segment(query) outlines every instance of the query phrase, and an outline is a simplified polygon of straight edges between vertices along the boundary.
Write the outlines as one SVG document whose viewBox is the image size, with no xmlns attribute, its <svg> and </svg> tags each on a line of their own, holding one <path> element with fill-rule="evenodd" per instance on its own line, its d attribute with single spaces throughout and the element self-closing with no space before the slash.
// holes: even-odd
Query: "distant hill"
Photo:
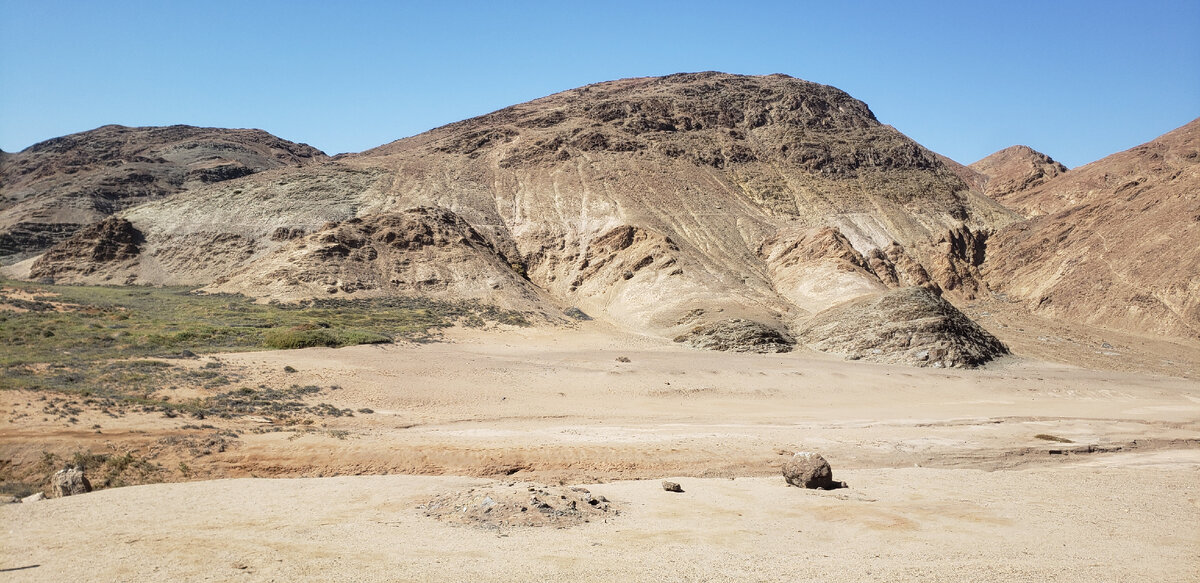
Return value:
<svg viewBox="0 0 1200 583">
<path fill-rule="evenodd" d="M 1078 168 L 1027 189 L 1014 191 L 1005 198 L 1026 213 L 1041 215 L 1003 229 L 989 240 L 985 270 L 987 284 L 994 290 L 1022 299 L 1035 313 L 1134 332 L 1200 338 L 1200 118 L 1147 143 Z"/>
<path fill-rule="evenodd" d="M 980 185 L 984 194 L 1027 216 L 1051 212 L 1056 209 L 1044 209 L 1031 201 L 1024 195 L 1032 189 L 1066 172 L 1067 168 L 1046 155 L 1019 144 L 997 152 L 969 165 L 969 169 L 981 177 Z"/>
<path fill-rule="evenodd" d="M 0 153 L 0 261 L 11 262 L 39 252 L 63 240 L 81 228 L 127 208 L 201 185 L 232 179 L 271 168 L 299 166 L 326 158 L 324 154 L 312 147 L 283 140 L 261 130 L 223 129 L 182 126 L 133 128 L 111 125 L 42 142 L 17 153 Z"/>
</svg>

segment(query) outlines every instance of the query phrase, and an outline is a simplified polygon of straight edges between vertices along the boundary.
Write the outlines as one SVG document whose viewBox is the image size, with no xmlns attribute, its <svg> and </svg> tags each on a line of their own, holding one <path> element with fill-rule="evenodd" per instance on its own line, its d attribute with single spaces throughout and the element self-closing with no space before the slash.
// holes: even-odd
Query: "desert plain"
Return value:
<svg viewBox="0 0 1200 583">
<path fill-rule="evenodd" d="M 1084 367 L 1011 355 L 980 369 L 934 369 L 846 361 L 821 353 L 753 354 L 707 352 L 585 321 L 572 327 L 452 328 L 436 342 L 221 354 L 196 358 L 189 367 L 215 361 L 254 380 L 341 387 L 318 395 L 333 406 L 373 413 L 322 419 L 320 431 L 260 431 L 264 418 L 211 419 L 213 428 L 239 435 L 220 450 L 198 456 L 162 447 L 156 459 L 169 467 L 178 455 L 208 479 L 122 487 L 37 503 L 2 505 L 5 580 L 496 580 L 793 580 L 798 577 L 859 580 L 1036 581 L 1196 580 L 1200 569 L 1200 400 L 1194 351 L 1174 344 L 1187 377 Z M 56 441 L 98 449 L 152 451 L 166 436 L 195 434 L 183 419 L 134 412 L 116 419 L 85 410 L 74 425 L 8 414 L 0 427 L 7 455 L 36 456 Z M 608 510 L 556 516 L 536 524 L 501 506 L 532 491 L 570 493 L 573 486 L 608 499 Z M 805 490 L 785 485 L 778 468 L 795 451 L 822 452 L 847 489 Z M 1157 364 L 1123 337 L 1130 354 L 1106 357 L 1132 368 Z M 5 390 L 3 410 L 19 413 L 35 395 Z M 663 491 L 663 478 L 681 483 L 682 494 Z M 453 499 L 451 511 L 431 512 L 436 501 Z"/>
</svg>

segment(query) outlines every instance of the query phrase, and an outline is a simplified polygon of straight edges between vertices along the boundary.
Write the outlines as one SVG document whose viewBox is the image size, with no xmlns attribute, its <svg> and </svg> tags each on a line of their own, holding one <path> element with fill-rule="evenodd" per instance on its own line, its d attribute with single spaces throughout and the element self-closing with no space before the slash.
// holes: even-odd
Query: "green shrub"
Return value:
<svg viewBox="0 0 1200 583">
<path fill-rule="evenodd" d="M 264 343 L 268 348 L 283 349 L 292 349 L 321 346 L 334 347 L 339 345 L 337 337 L 327 329 L 298 330 L 293 328 L 273 328 L 265 332 Z"/>
<path fill-rule="evenodd" d="M 291 349 L 313 347 L 338 347 L 362 344 L 371 344 L 391 342 L 391 338 L 379 333 L 361 330 L 333 330 L 324 328 L 302 329 L 292 328 L 274 328 L 266 331 L 264 335 L 264 343 L 267 347 L 279 349 Z"/>
</svg>

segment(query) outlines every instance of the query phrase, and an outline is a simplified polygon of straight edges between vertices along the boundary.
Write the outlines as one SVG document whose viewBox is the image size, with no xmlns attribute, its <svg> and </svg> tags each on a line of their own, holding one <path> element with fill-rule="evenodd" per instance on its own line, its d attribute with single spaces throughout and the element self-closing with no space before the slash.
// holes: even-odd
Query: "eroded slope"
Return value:
<svg viewBox="0 0 1200 583">
<path fill-rule="evenodd" d="M 835 304 L 890 288 L 919 285 L 965 299 L 987 291 L 977 271 L 988 234 L 1020 217 L 972 189 L 940 158 L 877 119 L 866 105 L 837 89 L 780 75 L 760 77 L 699 73 L 615 81 L 582 87 L 444 127 L 372 150 L 300 169 L 272 171 L 199 188 L 122 214 L 145 237 L 137 261 L 62 274 L 66 281 L 128 280 L 139 283 L 212 284 L 211 289 L 281 299 L 321 296 L 478 290 L 485 285 L 489 301 L 516 306 L 534 301 L 550 311 L 572 306 L 625 328 L 670 337 L 709 323 L 740 319 L 781 330 Z M 318 253 L 317 232 L 336 238 L 351 224 L 378 225 L 416 209 L 451 214 L 478 236 L 437 248 L 458 259 L 430 259 L 426 248 L 351 253 Z M 423 264 L 438 272 L 438 286 L 413 285 L 428 279 L 412 267 Z"/>
<path fill-rule="evenodd" d="M 166 127 L 128 127 L 109 125 L 97 129 L 40 142 L 20 152 L 0 155 L 0 259 L 20 259 L 37 253 L 66 238 L 79 229 L 119 211 L 193 187 L 233 179 L 271 168 L 300 166 L 325 158 L 325 154 L 309 146 L 286 141 L 260 130 L 204 128 L 178 125 Z"/>
</svg>

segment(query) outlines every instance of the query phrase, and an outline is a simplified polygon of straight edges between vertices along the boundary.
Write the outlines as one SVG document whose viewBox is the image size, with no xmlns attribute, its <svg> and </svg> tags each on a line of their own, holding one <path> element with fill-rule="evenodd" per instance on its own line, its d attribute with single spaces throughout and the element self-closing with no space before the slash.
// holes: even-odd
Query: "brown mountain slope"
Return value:
<svg viewBox="0 0 1200 583">
<path fill-rule="evenodd" d="M 1011 208 L 1019 211 L 1028 216 L 1044 214 L 1058 209 L 1044 208 L 1026 196 L 1030 190 L 1066 172 L 1067 168 L 1049 157 L 1027 146 L 1017 145 L 996 152 L 968 166 L 970 170 L 982 177 L 982 191 L 988 196 Z"/>
<path fill-rule="evenodd" d="M 1049 214 L 1008 226 L 989 240 L 985 269 L 987 282 L 992 288 L 1027 302 L 1030 308 L 1043 315 L 1136 332 L 1200 338 L 1200 118 L 1153 141 L 1071 171 L 1019 195 L 1029 208 L 1046 209 Z"/>
<path fill-rule="evenodd" d="M 359 154 L 299 169 L 269 171 L 230 183 L 209 185 L 122 213 L 142 237 L 138 259 L 82 272 L 74 261 L 42 261 L 34 271 L 59 280 L 210 284 L 209 289 L 277 298 L 467 290 L 490 301 L 517 305 L 534 301 L 549 311 L 572 306 L 632 330 L 673 336 L 707 323 L 747 319 L 778 329 L 845 300 L 903 285 L 922 285 L 967 298 L 979 291 L 978 267 L 987 233 L 1020 217 L 967 187 L 938 157 L 874 117 L 865 104 L 834 88 L 779 75 L 760 77 L 702 73 L 614 81 L 575 89 L 437 129 Z M 361 225 L 380 225 L 414 209 L 440 209 L 448 224 L 462 220 L 483 242 L 385 250 Z M 313 250 L 348 229 L 374 252 L 323 253 Z M 507 265 L 531 286 L 500 276 L 494 265 Z"/>
<path fill-rule="evenodd" d="M 12 260 L 35 254 L 70 236 L 74 231 L 121 210 L 198 185 L 222 181 L 281 166 L 298 166 L 326 158 L 323 153 L 306 145 L 289 142 L 260 130 L 202 128 L 187 126 L 131 128 L 111 125 L 38 143 L 16 154 L 0 154 L 0 259 Z"/>
<path fill-rule="evenodd" d="M 642 302 L 638 297 L 663 295 L 654 310 L 689 294 L 739 296 L 736 303 L 768 305 L 780 299 L 773 257 L 760 243 L 799 242 L 816 230 L 833 227 L 862 255 L 888 248 L 895 241 L 934 264 L 944 250 L 932 248 L 938 238 L 956 228 L 987 229 L 1014 219 L 1010 212 L 970 191 L 936 156 L 890 127 L 880 124 L 865 105 L 837 89 L 782 76 L 752 77 L 703 73 L 616 81 L 576 89 L 452 125 L 366 152 L 348 162 L 394 169 L 398 173 L 391 190 L 414 202 L 452 207 L 497 239 L 513 241 L 517 256 L 528 258 L 529 277 L 559 297 L 578 295 L 580 276 L 589 280 L 587 246 L 614 228 L 631 226 L 670 240 L 679 250 L 663 263 L 660 283 L 658 262 L 628 281 L 614 278 L 592 286 L 584 303 L 606 313 Z M 771 309 L 815 311 L 846 297 L 835 292 L 836 300 L 794 296 Z M 640 288 L 643 280 L 657 288 L 663 282 L 672 293 Z M 961 288 L 957 282 L 946 281 L 946 288 Z M 848 282 L 834 290 L 858 288 Z M 877 273 L 863 275 L 878 284 Z"/>
<path fill-rule="evenodd" d="M 937 154 L 938 159 L 949 168 L 972 190 L 984 194 L 986 182 L 988 177 L 973 169 L 941 154 Z"/>
</svg>

